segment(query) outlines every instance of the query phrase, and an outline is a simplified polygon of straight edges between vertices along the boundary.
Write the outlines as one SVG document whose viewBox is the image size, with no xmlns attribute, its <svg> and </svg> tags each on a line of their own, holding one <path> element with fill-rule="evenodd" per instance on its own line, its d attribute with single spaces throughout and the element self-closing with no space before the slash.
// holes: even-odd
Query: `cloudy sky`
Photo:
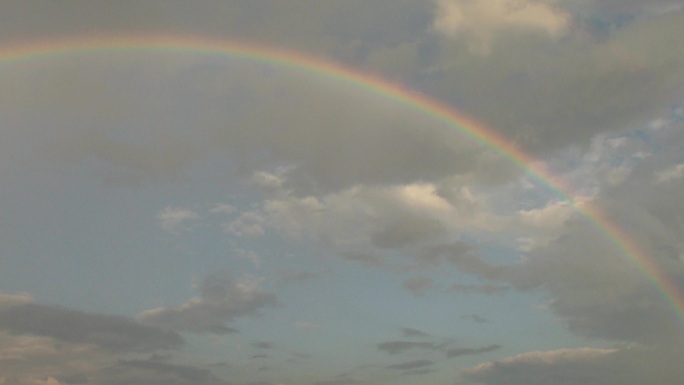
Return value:
<svg viewBox="0 0 684 385">
<path fill-rule="evenodd" d="M 0 8 L 0 385 L 130 385 L 434 385 L 679 384 L 684 376 L 684 314 L 647 271 L 574 206 L 586 203 L 600 208 L 665 275 L 677 292 L 684 292 L 684 12 L 684 3 L 677 0 L 121 0 L 4 0 Z M 568 186 L 569 200 L 521 167 L 430 114 L 349 82 L 310 70 L 236 56 L 154 50 L 77 52 L 8 60 L 9 48 L 77 38 L 107 38 L 126 35 L 133 42 L 148 36 L 243 41 L 286 50 L 377 77 L 472 117 L 531 156 Z"/>
</svg>

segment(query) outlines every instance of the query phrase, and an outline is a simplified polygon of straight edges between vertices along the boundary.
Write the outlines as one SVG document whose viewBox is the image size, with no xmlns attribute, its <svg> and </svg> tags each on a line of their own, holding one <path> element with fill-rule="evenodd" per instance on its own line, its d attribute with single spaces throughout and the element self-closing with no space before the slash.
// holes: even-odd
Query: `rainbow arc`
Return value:
<svg viewBox="0 0 684 385">
<path fill-rule="evenodd" d="M 125 36 L 113 37 L 71 38 L 17 43 L 7 46 L 0 46 L 0 67 L 13 63 L 32 60 L 44 60 L 61 56 L 115 52 L 162 52 L 222 56 L 236 59 L 267 63 L 287 69 L 305 72 L 351 85 L 366 92 L 392 101 L 425 114 L 494 151 L 502 157 L 518 165 L 537 181 L 550 189 L 560 198 L 572 203 L 576 210 L 593 222 L 595 226 L 620 252 L 640 269 L 650 282 L 671 305 L 680 322 L 684 327 L 684 294 L 677 285 L 642 247 L 598 206 L 590 201 L 577 201 L 573 198 L 572 189 L 560 178 L 554 175 L 532 156 L 524 152 L 511 141 L 469 116 L 435 99 L 372 75 L 317 57 L 281 48 L 231 40 L 176 36 Z"/>
</svg>

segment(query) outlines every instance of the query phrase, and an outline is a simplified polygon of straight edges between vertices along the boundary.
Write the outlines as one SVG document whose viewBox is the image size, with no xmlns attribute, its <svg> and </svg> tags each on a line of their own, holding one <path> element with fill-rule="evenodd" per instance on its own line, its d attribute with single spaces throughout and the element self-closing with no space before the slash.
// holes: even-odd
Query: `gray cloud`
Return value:
<svg viewBox="0 0 684 385">
<path fill-rule="evenodd" d="M 98 384 L 109 385 L 120 385 L 133 383 L 144 385 L 161 385 L 165 384 L 176 385 L 229 385 L 228 382 L 221 380 L 214 376 L 210 370 L 194 366 L 173 364 L 143 360 L 121 360 L 114 366 L 101 370 L 96 376 L 98 379 Z"/>
<path fill-rule="evenodd" d="M 273 343 L 269 342 L 259 341 L 260 342 L 256 342 L 252 343 L 252 347 L 253 346 L 260 349 L 272 349 L 273 347 Z"/>
<path fill-rule="evenodd" d="M 451 258 L 452 262 L 461 270 L 492 281 L 496 284 L 505 283 L 522 290 L 541 290 L 547 297 L 546 304 L 559 320 L 565 323 L 572 332 L 582 337 L 615 341 L 627 341 L 662 346 L 682 345 L 681 326 L 674 315 L 676 310 L 664 298 L 660 288 L 653 285 L 651 275 L 640 266 L 645 261 L 635 261 L 622 250 L 618 249 L 590 220 L 577 216 L 563 224 L 557 238 L 526 253 L 522 262 L 509 265 L 493 265 L 474 256 Z M 684 210 L 678 202 L 683 198 L 680 180 L 669 183 L 657 183 L 658 172 L 681 160 L 681 147 L 666 147 L 665 142 L 681 143 L 681 123 L 673 120 L 649 139 L 653 146 L 664 150 L 633 162 L 630 173 L 617 184 L 600 178 L 599 192 L 592 202 L 604 210 L 606 218 L 621 228 L 629 239 L 642 247 L 650 263 L 662 270 L 676 287 L 684 287 L 684 271 L 681 240 L 684 235 L 684 226 L 681 221 Z M 626 154 L 600 155 L 615 163 L 634 156 L 634 148 L 638 148 L 639 137 L 621 138 Z"/>
<path fill-rule="evenodd" d="M 350 385 L 359 383 L 359 381 L 347 375 L 341 375 L 334 378 L 326 380 L 315 382 L 314 385 Z"/>
<path fill-rule="evenodd" d="M 550 51 L 547 39 L 502 35 L 489 57 L 472 56 L 458 39 L 437 38 L 430 30 L 436 16 L 436 1 L 426 1 L 316 2 L 297 0 L 279 6 L 270 2 L 202 1 L 192 6 L 176 1 L 141 1 L 132 6 L 76 1 L 62 8 L 48 2 L 13 2 L 4 5 L 3 36 L 58 35 L 77 35 L 100 28 L 106 31 L 176 30 L 199 35 L 242 37 L 329 55 L 399 80 L 461 107 L 534 152 L 545 153 L 553 149 L 587 142 L 593 135 L 601 131 L 623 129 L 634 122 L 648 119 L 667 105 L 684 81 L 675 63 L 684 54 L 677 43 L 682 12 L 673 12 L 661 17 L 641 18 L 621 28 L 600 44 L 582 41 L 582 32 L 571 26 L 570 37 L 556 42 Z M 320 92 L 312 94 L 301 81 L 290 94 L 292 100 L 303 100 L 279 108 L 275 100 L 266 101 L 258 108 L 263 115 L 247 118 L 242 114 L 229 118 L 210 110 L 198 124 L 187 122 L 197 129 L 223 120 L 222 133 L 229 124 L 238 135 L 224 137 L 241 152 L 250 154 L 252 146 L 239 150 L 253 139 L 239 126 L 253 118 L 248 128 L 273 121 L 294 129 L 286 130 L 292 138 L 313 125 L 322 133 L 308 132 L 309 139 L 321 146 L 300 146 L 278 137 L 262 142 L 287 164 L 297 153 L 304 166 L 297 178 L 301 183 L 313 174 L 327 186 L 384 180 L 427 178 L 470 169 L 476 165 L 473 152 L 455 155 L 453 145 L 438 135 L 384 136 L 366 136 L 364 146 L 355 127 L 395 128 L 392 133 L 403 132 L 403 119 L 370 120 L 365 124 L 349 119 L 348 115 L 377 116 L 377 112 L 366 111 L 362 103 L 349 102 L 349 111 L 364 111 L 346 115 L 347 103 L 339 103 L 339 93 L 334 101 Z M 169 141 L 165 152 L 151 151 L 149 162 L 141 155 L 148 146 L 128 146 L 91 137 L 103 152 L 130 152 L 132 158 L 116 157 L 118 163 L 142 167 L 145 171 L 132 173 L 138 179 L 165 169 L 164 160 L 174 159 L 178 166 L 187 167 L 204 149 L 177 147 L 183 141 Z M 528 2 L 527 11 L 544 8 L 551 14 L 576 13 L 575 18 L 603 7 L 664 8 L 670 1 L 607 1 L 581 2 Z M 283 112 L 282 108 L 311 112 L 305 123 Z M 123 102 L 139 110 L 134 101 L 118 98 L 109 108 Z M 391 147 L 396 155 L 381 151 L 382 158 L 374 152 Z M 330 144 L 320 138 L 341 135 Z M 505 165 L 499 164 L 487 168 L 488 174 Z M 193 74 L 192 81 L 201 81 L 201 77 Z M 549 30 L 550 23 L 539 27 Z M 507 166 L 506 174 L 515 169 Z"/>
<path fill-rule="evenodd" d="M 423 342 L 401 341 L 389 341 L 377 344 L 378 349 L 387 353 L 391 355 L 402 353 L 407 350 L 418 348 L 431 350 L 436 348 L 435 344 L 431 342 Z"/>
<path fill-rule="evenodd" d="M 481 119 L 528 150 L 540 154 L 571 145 L 587 146 L 596 133 L 638 127 L 665 110 L 671 101 L 680 91 L 684 78 L 670 63 L 680 60 L 684 54 L 675 41 L 684 12 L 656 18 L 636 21 L 616 32 L 605 43 L 584 45 L 579 33 L 555 45 L 553 52 L 542 50 L 543 43 L 532 39 L 520 40 L 513 36 L 501 37 L 501 44 L 494 48 L 490 56 L 483 58 L 461 54 L 461 49 L 451 47 L 453 61 L 427 86 L 443 99 L 450 100 Z M 646 41 L 659 41 L 649 47 Z M 486 73 L 490 76 L 479 76 Z"/>
<path fill-rule="evenodd" d="M 144 312 L 140 315 L 140 319 L 145 322 L 173 330 L 203 333 L 225 334 L 237 331 L 226 325 L 235 318 L 258 314 L 260 309 L 264 307 L 273 306 L 277 300 L 274 294 L 266 292 L 259 288 L 257 282 L 232 280 L 224 270 L 205 277 L 199 287 L 200 297 L 194 298 L 184 304 L 172 307 L 152 309 Z"/>
<path fill-rule="evenodd" d="M 435 219 L 426 217 L 410 216 L 404 216 L 396 219 L 379 231 L 375 232 L 371 237 L 372 244 L 380 248 L 400 248 L 407 245 L 417 243 L 431 241 L 438 239 L 446 234 L 446 229 L 443 223 Z"/>
<path fill-rule="evenodd" d="M 402 373 L 401 372 L 401 376 L 410 376 L 423 375 L 431 373 L 435 371 L 435 369 L 425 368 L 421 369 L 418 369 L 408 370 Z"/>
<path fill-rule="evenodd" d="M 425 295 L 425 291 L 430 289 L 433 284 L 433 280 L 430 278 L 415 278 L 413 279 L 409 279 L 405 281 L 402 286 L 408 290 L 416 296 L 421 296 Z"/>
<path fill-rule="evenodd" d="M 475 355 L 490 352 L 501 348 L 500 345 L 493 344 L 485 347 L 479 348 L 456 348 L 447 350 L 446 354 L 448 358 L 452 358 L 465 355 Z"/>
<path fill-rule="evenodd" d="M 39 87 L 47 91 L 38 98 L 7 93 L 8 108 L 29 120 L 36 110 L 50 111 L 52 123 L 50 134 L 41 138 L 37 151 L 49 162 L 71 166 L 89 164 L 95 168 L 97 176 L 111 182 L 135 184 L 172 180 L 209 155 L 219 153 L 235 162 L 237 172 L 246 178 L 256 171 L 284 165 L 294 166 L 284 188 L 294 189 L 297 193 L 331 191 L 360 184 L 386 184 L 436 179 L 468 171 L 478 165 L 478 159 L 485 156 L 481 148 L 465 143 L 434 120 L 415 110 L 383 106 L 382 97 L 370 95 L 354 88 L 346 89 L 328 85 L 327 80 L 294 71 L 274 71 L 264 78 L 261 73 L 262 66 L 226 62 L 226 66 L 207 67 L 201 56 L 189 62 L 157 57 L 134 58 L 124 55 L 119 60 L 83 62 L 73 67 L 60 65 L 50 73 L 32 77 L 24 73 L 5 81 L 12 83 L 11 88 L 28 89 Z M 120 85 L 112 90 L 101 83 L 118 64 L 128 67 L 128 75 L 115 79 Z M 440 231 L 436 223 L 412 221 L 422 230 L 421 239 Z M 378 235 L 378 242 L 395 247 L 397 227 L 392 233 Z M 144 84 L 162 85 L 153 96 Z M 231 100 L 241 107 L 224 108 L 226 100 Z M 282 103 L 281 92 L 289 95 L 287 103 Z M 193 114 L 180 114 L 191 109 Z M 134 82 L 139 76 L 146 80 Z M 193 127 L 191 135 L 186 128 Z"/>
<path fill-rule="evenodd" d="M 476 285 L 463 284 L 455 283 L 450 288 L 450 290 L 457 293 L 470 294 L 486 294 L 488 295 L 502 293 L 510 289 L 510 287 L 503 285 L 492 284 Z"/>
<path fill-rule="evenodd" d="M 105 349 L 115 351 L 150 351 L 160 349 L 171 349 L 176 348 L 183 344 L 183 339 L 177 333 L 152 326 L 142 324 L 135 320 L 127 317 L 89 313 L 59 307 L 28 303 L 0 310 L 0 328 L 18 334 L 29 334 L 54 338 L 61 341 L 77 344 L 93 344 Z"/>
<path fill-rule="evenodd" d="M 430 335 L 422 331 L 416 329 L 410 328 L 402 328 L 401 330 L 404 336 L 407 337 L 429 337 Z"/>
</svg>

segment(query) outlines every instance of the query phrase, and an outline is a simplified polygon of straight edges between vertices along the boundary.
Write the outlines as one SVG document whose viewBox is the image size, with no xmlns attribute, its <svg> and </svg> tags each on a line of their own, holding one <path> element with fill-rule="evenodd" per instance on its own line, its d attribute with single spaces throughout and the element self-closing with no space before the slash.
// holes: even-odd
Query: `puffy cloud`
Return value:
<svg viewBox="0 0 684 385">
<path fill-rule="evenodd" d="M 556 6 L 553 1 L 521 0 L 437 0 L 437 13 L 433 27 L 442 34 L 452 37 L 464 34 L 471 40 L 471 49 L 481 53 L 487 53 L 497 34 L 518 30 L 545 33 L 552 37 L 559 36 L 570 26 L 571 15 Z"/>
<path fill-rule="evenodd" d="M 157 325 L 172 330 L 200 333 L 209 333 L 222 334 L 235 332 L 236 330 L 226 325 L 236 318 L 258 314 L 260 309 L 264 307 L 273 306 L 276 302 L 276 296 L 261 289 L 258 281 L 246 279 L 234 280 L 224 271 L 212 274 L 205 277 L 199 286 L 200 296 L 196 297 L 181 305 L 147 310 L 140 314 L 139 318 L 146 323 Z"/>
<path fill-rule="evenodd" d="M 569 202 L 565 201 L 548 202 L 544 207 L 518 211 L 518 220 L 521 227 L 531 229 L 527 233 L 528 235 L 518 239 L 520 247 L 523 251 L 530 251 L 537 247 L 544 245 L 553 240 L 561 234 L 563 226 L 570 220 L 578 215 L 577 208 Z M 578 199 L 577 205 L 581 200 Z"/>
<path fill-rule="evenodd" d="M 613 349 L 603 349 L 582 348 L 578 349 L 566 349 L 544 352 L 535 352 L 525 353 L 496 362 L 487 362 L 470 369 L 463 370 L 461 374 L 470 381 L 488 384 L 497 384 L 501 383 L 516 384 L 524 382 L 528 384 L 546 384 L 560 381 L 571 384 L 586 380 L 584 369 L 597 360 L 617 351 Z M 554 369 L 549 370 L 550 366 Z M 501 382 L 505 378 L 505 382 Z"/>
<path fill-rule="evenodd" d="M 381 266 L 383 255 L 373 256 L 373 250 L 386 253 L 396 250 L 403 250 L 407 257 L 422 263 L 430 263 L 439 260 L 440 256 L 430 255 L 432 251 L 418 252 L 414 250 L 429 250 L 433 244 L 456 238 L 462 230 L 494 232 L 502 230 L 508 219 L 489 211 L 488 202 L 465 188 L 455 191 L 440 191 L 437 185 L 429 183 L 416 183 L 405 185 L 377 186 L 358 185 L 352 188 L 321 196 L 307 196 L 301 197 L 288 193 L 272 199 L 268 199 L 255 209 L 243 212 L 239 218 L 226 226 L 231 230 L 247 224 L 274 229 L 280 233 L 295 238 L 315 240 L 329 246 L 340 247 L 347 259 L 371 262 Z"/>
<path fill-rule="evenodd" d="M 532 36 L 521 38 L 515 34 L 501 34 L 496 48 L 485 59 L 463 54 L 463 47 L 455 41 L 442 42 L 441 61 L 435 65 L 424 86 L 441 99 L 448 101 L 476 117 L 515 142 L 525 150 L 544 156 L 558 149 L 577 146 L 585 150 L 593 136 L 599 133 L 630 129 L 644 125 L 659 114 L 666 112 L 672 102 L 679 94 L 684 80 L 681 74 L 668 64 L 680 60 L 684 53 L 676 42 L 684 13 L 680 12 L 653 18 L 639 18 L 610 34 L 605 42 L 586 42 L 579 32 L 574 32 L 552 46 Z M 647 41 L 658 41 L 649 46 Z"/>
<path fill-rule="evenodd" d="M 240 215 L 238 218 L 231 222 L 224 224 L 223 228 L 226 233 L 241 237 L 260 237 L 265 235 L 265 231 L 262 224 L 263 224 L 264 220 L 258 213 L 251 212 L 247 212 Z"/>
<path fill-rule="evenodd" d="M 135 320 L 122 316 L 118 316 L 89 313 L 59 307 L 28 303 L 14 306 L 0 310 L 0 329 L 19 334 L 29 334 L 47 337 L 74 344 L 92 344 L 111 351 L 151 351 L 161 349 L 171 349 L 176 348 L 183 344 L 183 339 L 176 333 L 155 327 L 142 324 Z"/>
</svg>

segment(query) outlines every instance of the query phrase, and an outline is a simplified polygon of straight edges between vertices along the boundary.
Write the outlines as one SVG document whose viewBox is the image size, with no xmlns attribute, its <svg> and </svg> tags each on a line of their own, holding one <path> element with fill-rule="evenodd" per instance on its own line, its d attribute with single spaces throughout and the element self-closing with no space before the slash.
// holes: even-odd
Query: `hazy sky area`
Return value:
<svg viewBox="0 0 684 385">
<path fill-rule="evenodd" d="M 684 311 L 671 295 L 684 293 L 684 2 L 671 0 L 71 0 L 1 0 L 0 7 L 0 385 L 587 385 L 681 385 L 684 378 Z M 565 184 L 574 203 L 595 205 L 645 253 L 651 268 L 639 262 L 561 194 L 494 149 L 478 143 L 435 116 L 348 81 L 299 67 L 212 53 L 105 50 L 8 60 L 10 49 L 49 41 L 127 36 L 130 42 L 151 36 L 251 42 L 325 60 L 426 96 L 476 119 L 532 157 Z M 654 267 L 665 274 L 670 292 L 649 271 Z"/>
</svg>

